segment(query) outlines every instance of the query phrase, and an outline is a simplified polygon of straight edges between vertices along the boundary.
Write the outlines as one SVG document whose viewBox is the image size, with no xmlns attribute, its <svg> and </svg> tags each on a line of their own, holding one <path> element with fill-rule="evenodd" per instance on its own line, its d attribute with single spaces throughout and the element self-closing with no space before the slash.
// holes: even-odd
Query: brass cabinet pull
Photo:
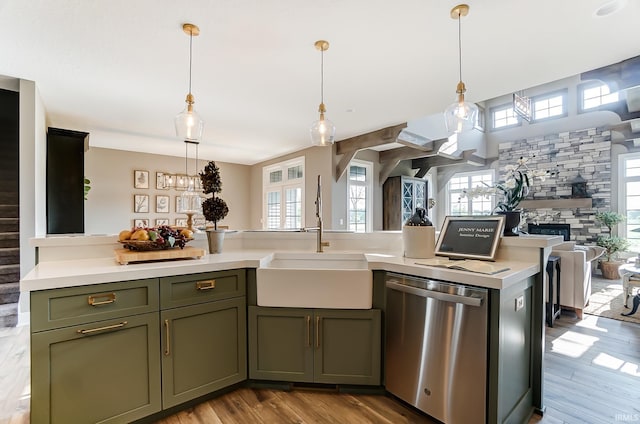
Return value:
<svg viewBox="0 0 640 424">
<path fill-rule="evenodd" d="M 169 357 L 170 353 L 170 327 L 169 320 L 165 318 L 164 322 L 165 330 L 166 337 L 164 355 Z"/>
<path fill-rule="evenodd" d="M 217 280 L 214 279 L 210 280 L 200 281 L 196 282 L 196 289 L 199 290 L 205 290 L 214 289 L 216 281 Z"/>
<path fill-rule="evenodd" d="M 85 329 L 77 330 L 77 333 L 82 334 L 90 334 L 96 332 L 108 330 L 110 330 L 123 327 L 127 325 L 127 321 L 124 321 L 117 324 L 106 326 L 95 328 L 89 329 Z"/>
<path fill-rule="evenodd" d="M 320 346 L 320 328 L 321 318 L 320 316 L 316 316 L 316 348 L 319 348 Z"/>
<path fill-rule="evenodd" d="M 116 300 L 116 294 L 114 293 L 109 293 L 107 294 L 91 295 L 87 297 L 88 304 L 92 306 L 96 306 L 114 303 Z M 99 301 L 96 299 L 107 299 Z"/>
<path fill-rule="evenodd" d="M 307 329 L 307 342 L 306 346 L 309 347 L 311 347 L 311 317 L 309 316 L 306 317 Z"/>
</svg>

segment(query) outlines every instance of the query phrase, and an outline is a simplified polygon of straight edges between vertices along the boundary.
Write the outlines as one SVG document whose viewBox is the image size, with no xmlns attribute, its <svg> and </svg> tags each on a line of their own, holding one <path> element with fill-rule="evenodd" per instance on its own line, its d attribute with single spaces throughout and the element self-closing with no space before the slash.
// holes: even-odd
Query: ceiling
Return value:
<svg viewBox="0 0 640 424">
<path fill-rule="evenodd" d="M 90 132 L 90 146 L 184 156 L 184 143 L 176 138 L 172 120 L 183 108 L 188 86 L 189 38 L 181 31 L 184 21 L 198 24 L 202 34 L 193 40 L 193 91 L 196 109 L 206 122 L 199 155 L 203 158 L 249 165 L 310 146 L 309 127 L 316 118 L 320 97 L 320 52 L 313 47 L 316 40 L 327 39 L 331 45 L 325 56 L 325 100 L 328 118 L 335 122 L 337 141 L 440 112 L 454 100 L 458 78 L 457 23 L 448 14 L 457 1 L 311 0 L 135 0 L 0 0 L 0 75 L 35 81 L 46 109 L 49 126 Z M 617 0 L 622 9 L 602 18 L 594 12 L 610 0 L 493 0 L 470 2 L 470 14 L 462 20 L 463 75 L 469 101 L 481 101 L 611 64 L 640 54 L 640 0 Z"/>
</svg>

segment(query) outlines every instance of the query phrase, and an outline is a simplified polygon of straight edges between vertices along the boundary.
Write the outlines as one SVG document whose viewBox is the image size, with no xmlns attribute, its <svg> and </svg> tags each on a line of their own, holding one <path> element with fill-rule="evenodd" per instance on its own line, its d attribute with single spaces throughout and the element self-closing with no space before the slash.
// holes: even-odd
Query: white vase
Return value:
<svg viewBox="0 0 640 424">
<path fill-rule="evenodd" d="M 209 254 L 217 254 L 222 252 L 223 245 L 225 232 L 224 230 L 206 230 L 208 242 L 209 250 Z"/>
<path fill-rule="evenodd" d="M 435 257 L 435 227 L 431 226 L 409 226 L 405 225 L 402 230 L 403 236 L 404 257 L 411 258 L 426 259 Z"/>
</svg>

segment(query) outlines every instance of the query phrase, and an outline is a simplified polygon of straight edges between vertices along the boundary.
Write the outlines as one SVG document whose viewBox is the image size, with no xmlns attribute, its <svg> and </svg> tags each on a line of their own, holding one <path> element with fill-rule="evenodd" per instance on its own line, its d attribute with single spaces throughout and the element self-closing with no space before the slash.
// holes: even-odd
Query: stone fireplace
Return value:
<svg viewBox="0 0 640 424">
<path fill-rule="evenodd" d="M 530 158 L 527 164 L 531 169 L 543 169 L 556 172 L 556 176 L 542 182 L 538 180 L 532 182 L 529 198 L 521 203 L 527 223 L 550 223 L 569 224 L 571 229 L 571 239 L 581 244 L 594 244 L 603 231 L 595 220 L 595 213 L 610 210 L 611 204 L 611 131 L 598 128 L 591 128 L 578 131 L 565 132 L 501 143 L 499 145 L 499 167 L 501 174 L 506 164 L 515 164 L 520 157 Z M 579 175 L 586 183 L 586 198 L 572 198 L 572 184 Z"/>
</svg>

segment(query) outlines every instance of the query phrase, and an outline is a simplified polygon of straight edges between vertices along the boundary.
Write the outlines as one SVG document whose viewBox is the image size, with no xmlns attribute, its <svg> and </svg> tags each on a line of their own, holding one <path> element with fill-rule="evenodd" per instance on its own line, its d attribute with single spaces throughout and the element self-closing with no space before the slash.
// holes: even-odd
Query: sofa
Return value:
<svg viewBox="0 0 640 424">
<path fill-rule="evenodd" d="M 588 304 L 591 293 L 591 281 L 592 269 L 596 260 L 604 254 L 605 249 L 598 246 L 585 246 L 577 245 L 572 240 L 553 247 L 551 255 L 560 257 L 560 304 L 563 309 L 573 309 L 576 313 L 579 319 L 582 319 L 584 307 Z"/>
</svg>

